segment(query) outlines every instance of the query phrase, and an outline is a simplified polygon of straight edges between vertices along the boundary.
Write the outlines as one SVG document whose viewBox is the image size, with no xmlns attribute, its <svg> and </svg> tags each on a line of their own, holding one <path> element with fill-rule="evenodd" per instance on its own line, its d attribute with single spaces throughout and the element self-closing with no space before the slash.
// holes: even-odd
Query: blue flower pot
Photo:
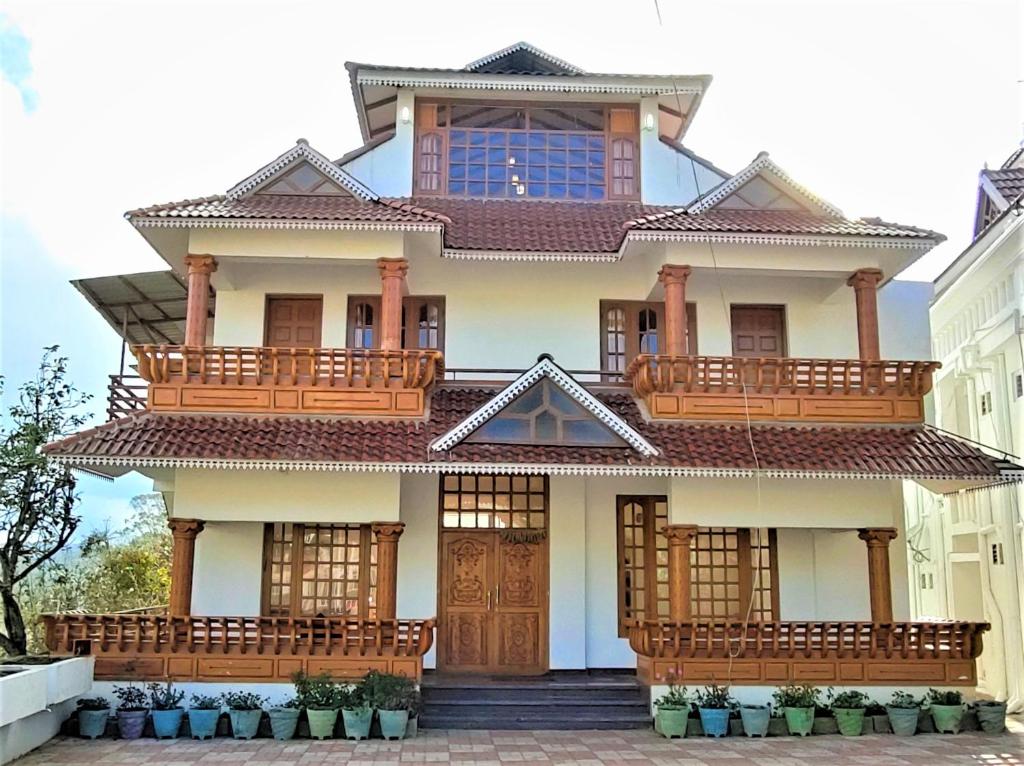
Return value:
<svg viewBox="0 0 1024 766">
<path fill-rule="evenodd" d="M 221 713 L 220 709 L 188 709 L 188 717 L 192 738 L 202 740 L 215 738 L 216 734 L 216 729 Z"/>
<path fill-rule="evenodd" d="M 373 708 L 361 708 L 359 709 L 343 709 L 342 713 L 346 738 L 359 740 L 368 738 L 373 717 Z"/>
<path fill-rule="evenodd" d="M 237 710 L 231 709 L 229 713 L 232 729 L 233 737 L 237 739 L 250 739 L 255 738 L 263 712 L 261 709 L 253 710 Z"/>
<path fill-rule="evenodd" d="M 724 737 L 728 732 L 730 712 L 728 708 L 717 709 L 705 708 L 698 708 L 702 727 L 705 736 L 718 737 Z"/>
<path fill-rule="evenodd" d="M 156 739 L 173 738 L 177 738 L 182 721 L 184 712 L 181 708 L 175 708 L 173 709 L 159 710 L 155 709 L 151 711 L 155 735 Z"/>
<path fill-rule="evenodd" d="M 109 710 L 79 710 L 78 715 L 79 733 L 81 737 L 95 739 L 104 735 L 110 714 Z"/>
<path fill-rule="evenodd" d="M 298 708 L 293 708 L 281 707 L 279 708 L 272 708 L 268 711 L 273 737 L 277 740 L 289 740 L 293 738 L 296 730 L 300 711 Z"/>
<path fill-rule="evenodd" d="M 405 735 L 408 722 L 409 714 L 408 710 L 379 710 L 378 713 L 382 735 L 385 740 L 399 739 L 403 739 Z"/>
</svg>

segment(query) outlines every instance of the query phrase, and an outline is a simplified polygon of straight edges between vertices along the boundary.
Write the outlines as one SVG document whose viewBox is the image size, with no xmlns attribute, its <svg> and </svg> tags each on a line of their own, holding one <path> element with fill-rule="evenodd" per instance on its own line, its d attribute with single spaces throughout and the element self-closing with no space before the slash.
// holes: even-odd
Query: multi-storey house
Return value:
<svg viewBox="0 0 1024 766">
<path fill-rule="evenodd" d="M 934 394 L 936 425 L 1011 456 L 1024 454 L 1024 350 L 1022 320 L 1024 286 L 1024 150 L 1017 149 L 1000 168 L 981 171 L 973 241 L 935 281 L 935 299 L 931 309 L 934 357 L 943 364 L 936 378 Z M 1011 710 L 1024 709 L 1024 591 L 1020 586 L 1024 563 L 1019 486 L 1008 484 L 981 491 L 964 490 L 937 495 L 917 490 L 908 496 L 908 537 L 916 553 L 912 558 L 912 611 L 915 616 L 927 615 L 989 622 L 992 626 L 979 668 L 979 688 L 984 692 L 1008 702 Z"/>
<path fill-rule="evenodd" d="M 126 217 L 171 270 L 79 281 L 79 287 L 130 345 L 131 370 L 112 379 L 111 422 L 48 447 L 55 460 L 113 477 L 134 470 L 151 477 L 165 498 L 175 539 L 171 601 L 164 614 L 50 616 L 47 637 L 55 652 L 92 652 L 98 679 L 171 677 L 180 681 L 285 682 L 296 669 L 353 676 L 375 668 L 410 674 L 540 674 L 556 670 L 623 669 L 647 684 L 725 682 L 754 694 L 790 679 L 839 686 L 973 686 L 984 623 L 910 622 L 902 481 L 946 491 L 1004 482 L 1017 468 L 922 423 L 936 364 L 913 344 L 927 305 L 904 297 L 892 278 L 943 239 L 935 232 L 875 219 L 851 220 L 760 153 L 738 173 L 728 173 L 681 145 L 711 79 L 707 76 L 592 74 L 522 42 L 457 69 L 348 64 L 364 145 L 334 161 L 302 140 L 219 195 L 132 210 Z M 439 711 L 436 723 L 474 723 Z"/>
</svg>

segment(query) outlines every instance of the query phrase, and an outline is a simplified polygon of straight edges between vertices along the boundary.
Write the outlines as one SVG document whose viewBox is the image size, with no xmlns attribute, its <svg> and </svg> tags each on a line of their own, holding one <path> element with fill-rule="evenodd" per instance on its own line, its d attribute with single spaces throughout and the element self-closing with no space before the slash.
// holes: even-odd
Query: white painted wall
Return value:
<svg viewBox="0 0 1024 766">
<path fill-rule="evenodd" d="M 192 613 L 201 616 L 259 616 L 261 612 L 263 565 L 264 523 L 258 522 L 232 522 L 210 521 L 196 539 L 192 595 Z"/>
<path fill-rule="evenodd" d="M 435 474 L 406 474 L 401 477 L 400 519 L 406 526 L 399 543 L 397 598 L 397 613 L 399 617 L 436 617 L 438 613 L 437 597 L 438 583 L 438 503 L 439 477 Z M 424 666 L 428 668 L 436 667 L 436 644 L 424 659 Z"/>
<path fill-rule="evenodd" d="M 412 195 L 412 173 L 414 150 L 414 126 L 412 121 L 405 123 L 397 118 L 395 134 L 392 138 L 359 157 L 343 165 L 343 169 L 361 181 L 380 196 L 389 197 L 407 197 Z M 414 96 L 412 91 L 406 88 L 400 88 L 397 95 L 396 115 L 400 115 L 403 108 L 409 108 L 410 116 L 414 114 Z"/>
<path fill-rule="evenodd" d="M 550 478 L 549 545 L 550 566 L 549 589 L 549 661 L 551 669 L 581 669 L 587 667 L 587 594 L 589 578 L 587 555 L 588 544 L 586 479 L 582 477 L 554 476 Z"/>
</svg>

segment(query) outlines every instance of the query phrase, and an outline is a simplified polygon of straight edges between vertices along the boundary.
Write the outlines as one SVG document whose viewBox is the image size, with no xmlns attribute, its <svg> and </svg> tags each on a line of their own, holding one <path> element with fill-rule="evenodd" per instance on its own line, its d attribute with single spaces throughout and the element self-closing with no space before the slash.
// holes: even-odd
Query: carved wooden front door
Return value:
<svg viewBox="0 0 1024 766">
<path fill-rule="evenodd" d="M 440 628 L 438 637 L 439 669 L 456 672 L 528 674 L 545 672 L 547 663 L 547 546 L 544 540 L 533 542 L 503 540 L 500 530 L 486 531 L 451 531 L 442 533 L 439 605 Z"/>
</svg>

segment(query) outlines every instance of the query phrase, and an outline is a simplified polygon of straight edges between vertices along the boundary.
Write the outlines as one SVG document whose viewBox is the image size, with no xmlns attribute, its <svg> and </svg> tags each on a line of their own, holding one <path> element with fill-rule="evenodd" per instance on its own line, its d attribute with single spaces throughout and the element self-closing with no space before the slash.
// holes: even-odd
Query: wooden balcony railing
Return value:
<svg viewBox="0 0 1024 766">
<path fill-rule="evenodd" d="M 651 682 L 660 682 L 672 674 L 687 680 L 717 677 L 723 681 L 722 671 L 731 666 L 743 681 L 764 683 L 793 680 L 818 680 L 834 682 L 882 683 L 899 682 L 974 684 L 976 658 L 982 653 L 982 634 L 989 629 L 989 624 L 962 622 L 906 622 L 880 623 L 849 621 L 809 621 L 775 622 L 707 621 L 675 622 L 660 620 L 638 622 L 628 627 L 629 646 L 638 654 L 638 665 Z"/>
<path fill-rule="evenodd" d="M 740 419 L 795 420 L 880 422 L 921 422 L 924 416 L 923 397 L 931 390 L 933 373 L 940 365 L 936 362 L 650 355 L 641 353 L 628 365 L 625 376 L 656 418 Z"/>
<path fill-rule="evenodd" d="M 113 420 L 145 410 L 147 405 L 147 384 L 141 377 L 125 375 L 110 375 L 108 387 L 108 403 L 107 412 L 108 420 Z"/>
<path fill-rule="evenodd" d="M 98 677 L 166 677 L 203 679 L 230 678 L 288 678 L 295 670 L 328 671 L 349 677 L 374 668 L 418 676 L 422 668 L 422 658 L 432 646 L 434 625 L 433 619 L 374 620 L 348 617 L 264 617 L 176 616 L 134 613 L 94 614 L 63 613 L 42 615 L 46 644 L 53 655 L 96 655 Z"/>
<path fill-rule="evenodd" d="M 331 413 L 391 416 L 422 416 L 425 388 L 444 373 L 441 353 L 433 350 L 400 350 L 311 348 L 297 349 L 262 347 L 203 347 L 140 345 L 132 347 L 140 375 L 149 382 L 148 403 L 149 409 L 168 410 Z"/>
</svg>

